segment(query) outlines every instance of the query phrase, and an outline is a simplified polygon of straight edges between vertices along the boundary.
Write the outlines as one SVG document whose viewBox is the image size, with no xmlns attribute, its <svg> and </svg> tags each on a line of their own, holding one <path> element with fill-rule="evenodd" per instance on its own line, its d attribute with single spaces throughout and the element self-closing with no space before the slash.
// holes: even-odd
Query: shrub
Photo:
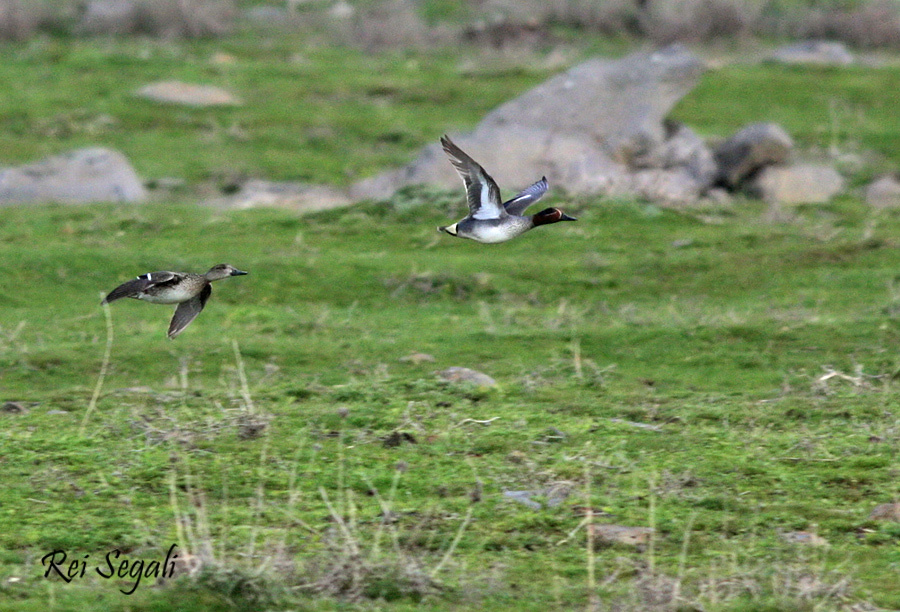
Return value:
<svg viewBox="0 0 900 612">
<path fill-rule="evenodd" d="M 145 34 L 170 38 L 190 38 L 220 36 L 229 33 L 233 26 L 236 10 L 232 0 L 93 0 L 87 4 L 76 31 L 81 34 L 96 35 L 114 35 Z"/>
<path fill-rule="evenodd" d="M 0 40 L 24 40 L 33 34 L 38 28 L 46 13 L 46 8 L 43 4 L 35 2 L 27 2 L 23 0 L 0 0 Z"/>
</svg>

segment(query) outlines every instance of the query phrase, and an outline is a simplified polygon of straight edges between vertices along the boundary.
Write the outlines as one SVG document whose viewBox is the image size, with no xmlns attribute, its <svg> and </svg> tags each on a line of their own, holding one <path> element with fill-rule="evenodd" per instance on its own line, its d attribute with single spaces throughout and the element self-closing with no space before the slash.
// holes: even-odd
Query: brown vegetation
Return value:
<svg viewBox="0 0 900 612">
<path fill-rule="evenodd" d="M 53 33 L 99 35 L 120 35 L 143 34 L 171 38 L 190 38 L 223 35 L 231 31 L 237 13 L 233 0 L 91 0 L 87 2 L 36 0 L 0 0 L 0 40 L 24 40 L 38 32 Z"/>
<path fill-rule="evenodd" d="M 900 7 L 891 0 L 839 4 L 817 0 L 789 3 L 748 0 L 507 0 L 468 1 L 466 23 L 429 23 L 422 17 L 420 5 L 412 0 L 378 0 L 371 2 L 337 2 L 304 9 L 301 18 L 295 7 L 276 19 L 281 25 L 329 32 L 340 41 L 370 49 L 393 47 L 419 48 L 461 40 L 502 48 L 511 44 L 531 46 L 553 42 L 552 27 L 558 25 L 609 36 L 644 37 L 655 43 L 702 42 L 747 36 L 838 40 L 860 48 L 900 48 Z M 230 33 L 239 13 L 235 0 L 39 0 L 0 0 L 0 40 L 23 40 L 38 32 L 89 35 L 125 35 L 140 34 L 169 38 L 189 38 L 219 36 Z"/>
</svg>

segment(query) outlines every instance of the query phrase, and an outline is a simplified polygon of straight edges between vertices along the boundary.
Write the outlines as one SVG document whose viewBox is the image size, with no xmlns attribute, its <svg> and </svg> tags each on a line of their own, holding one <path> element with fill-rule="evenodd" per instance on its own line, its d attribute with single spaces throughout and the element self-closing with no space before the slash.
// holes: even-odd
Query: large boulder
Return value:
<svg viewBox="0 0 900 612">
<path fill-rule="evenodd" d="M 525 186 L 542 176 L 572 192 L 617 190 L 633 180 L 623 177 L 635 159 L 646 155 L 665 142 L 668 135 L 663 120 L 673 106 L 695 86 L 704 69 L 701 61 L 680 46 L 673 46 L 657 52 L 639 52 L 620 59 L 592 59 L 550 79 L 490 112 L 472 132 L 453 136 L 457 144 L 482 164 L 502 186 L 512 190 Z M 417 160 L 405 167 L 359 182 L 350 189 L 352 198 L 385 198 L 402 186 L 414 183 L 428 183 L 457 187 L 460 180 L 436 142 L 425 148 Z M 609 177 L 599 179 L 585 173 L 585 168 L 599 166 L 609 171 Z"/>
<path fill-rule="evenodd" d="M 778 125 L 770 123 L 755 123 L 747 126 L 716 147 L 714 155 L 719 168 L 717 181 L 730 188 L 736 188 L 746 179 L 752 176 L 766 166 L 786 163 L 789 159 L 794 147 L 793 141 L 788 133 Z"/>
<path fill-rule="evenodd" d="M 139 202 L 147 199 L 147 193 L 141 181 L 124 155 L 116 151 L 103 148 L 85 148 L 50 157 L 35 163 L 18 167 L 0 169 L 0 204 L 43 202 L 76 203 L 99 202 Z"/>
</svg>

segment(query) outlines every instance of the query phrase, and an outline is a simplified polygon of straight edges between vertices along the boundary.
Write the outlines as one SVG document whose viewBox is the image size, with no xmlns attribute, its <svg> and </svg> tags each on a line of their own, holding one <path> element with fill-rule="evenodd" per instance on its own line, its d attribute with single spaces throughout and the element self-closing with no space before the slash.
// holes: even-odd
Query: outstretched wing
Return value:
<svg viewBox="0 0 900 612">
<path fill-rule="evenodd" d="M 144 274 L 122 284 L 109 293 L 101 303 L 109 303 L 121 298 L 137 296 L 151 287 L 169 284 L 177 281 L 182 276 L 174 272 L 163 271 Z"/>
<path fill-rule="evenodd" d="M 503 204 L 507 213 L 511 215 L 520 215 L 531 205 L 538 201 L 546 192 L 548 188 L 548 183 L 545 176 L 542 179 L 536 182 Z"/>
<path fill-rule="evenodd" d="M 497 219 L 507 215 L 506 211 L 501 204 L 499 188 L 491 176 L 487 174 L 483 167 L 476 162 L 456 145 L 445 135 L 440 139 L 443 149 L 462 178 L 466 187 L 470 216 L 478 220 Z"/>
<path fill-rule="evenodd" d="M 211 294 L 211 285 L 207 284 L 203 289 L 199 295 L 178 305 L 172 318 L 168 331 L 168 337 L 172 339 L 182 332 L 204 308 L 207 301 Z"/>
</svg>

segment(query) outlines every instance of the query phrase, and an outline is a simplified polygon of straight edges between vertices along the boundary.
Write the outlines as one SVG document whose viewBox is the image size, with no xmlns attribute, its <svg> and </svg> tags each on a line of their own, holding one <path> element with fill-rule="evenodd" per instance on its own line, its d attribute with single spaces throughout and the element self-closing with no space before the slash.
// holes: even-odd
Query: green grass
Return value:
<svg viewBox="0 0 900 612">
<path fill-rule="evenodd" d="M 677 584 L 685 605 L 711 610 L 839 609 L 860 602 L 896 609 L 900 528 L 866 519 L 874 505 L 897 499 L 897 403 L 900 215 L 873 212 L 851 196 L 827 206 L 800 208 L 790 221 L 772 223 L 760 203 L 678 212 L 636 202 L 565 198 L 555 189 L 548 198 L 580 217 L 577 223 L 537 230 L 509 244 L 487 247 L 437 234 L 434 227 L 462 215 L 460 194 L 412 188 L 387 201 L 306 216 L 275 210 L 217 211 L 180 200 L 141 206 L 26 206 L 0 209 L 0 400 L 22 402 L 27 414 L 0 413 L 0 608 L 5 610 L 334 609 L 577 609 L 588 604 L 588 561 L 580 505 L 611 514 L 594 520 L 658 529 L 652 548 L 617 547 L 596 550 L 596 595 L 604 606 L 655 610 Z M 547 76 L 539 70 L 483 67 L 460 82 L 460 59 L 441 52 L 397 59 L 322 48 L 301 49 L 305 62 L 289 62 L 293 42 L 253 45 L 239 38 L 212 43 L 40 41 L 1 49 L 0 72 L 20 75 L 0 124 L 6 164 L 98 141 L 124 150 L 145 177 L 183 176 L 192 183 L 239 173 L 336 183 L 400 162 L 439 133 L 474 125 L 484 111 Z M 897 68 L 812 71 L 746 65 L 710 72 L 674 115 L 706 135 L 725 135 L 752 120 L 781 121 L 803 146 L 874 150 L 893 164 L 898 121 L 890 113 Z M 204 270 L 222 261 L 251 272 L 216 284 L 206 311 L 174 342 L 164 338 L 171 309 L 132 301 L 113 303 L 111 356 L 94 410 L 88 415 L 108 339 L 100 295 L 138 273 L 160 269 Z M 148 578 L 129 596 L 132 580 L 103 580 L 93 571 L 69 584 L 43 577 L 42 556 L 55 549 L 102 566 L 105 553 L 119 547 L 130 559 L 159 560 L 173 542 L 216 560 L 200 577 L 153 588 Z M 133 88 L 162 76 L 231 86 L 253 102 L 240 109 L 201 111 L 159 107 L 132 99 Z M 503 491 L 544 491 L 556 482 L 573 490 L 563 503 L 535 511 L 504 496 Z M 443 383 L 434 373 L 449 366 L 473 367 L 498 379 L 496 390 Z M 829 547 L 790 544 L 781 533 L 814 530 Z M 220 47 L 239 58 L 232 67 L 212 69 L 205 60 Z M 106 115 L 116 120 L 95 133 L 73 118 Z M 839 110 L 854 129 L 832 130 L 831 99 Z M 750 89 L 771 95 L 765 105 L 736 93 Z M 435 363 L 401 361 L 415 351 L 433 354 Z M 382 527 L 380 500 L 390 509 L 392 522 Z M 246 136 L 228 136 L 235 123 Z"/>
<path fill-rule="evenodd" d="M 97 143 L 98 138 L 134 159 L 139 173 L 146 178 L 177 177 L 193 181 L 206 180 L 221 181 L 241 175 L 342 184 L 409 160 L 421 144 L 434 138 L 435 131 L 467 128 L 482 114 L 551 74 L 547 71 L 504 67 L 488 60 L 486 69 L 471 71 L 449 51 L 421 56 L 400 52 L 379 55 L 312 45 L 300 37 L 262 38 L 258 33 L 232 39 L 184 43 L 138 40 L 121 42 L 39 39 L 30 44 L 0 49 L 0 76 L 18 80 L 20 86 L 9 92 L 0 124 L 0 141 L 7 163 L 24 162 L 49 153 Z M 244 100 L 244 107 L 200 109 L 165 107 L 136 97 L 133 92 L 149 82 L 172 79 L 225 87 Z M 218 52 L 232 56 L 231 63 L 217 64 L 211 59 Z"/>
<path fill-rule="evenodd" d="M 477 478 L 485 488 L 449 565 L 444 589 L 427 599 L 431 607 L 478 605 L 479 599 L 500 597 L 522 609 L 585 602 L 583 534 L 558 545 L 579 522 L 571 507 L 585 502 L 578 490 L 561 506 L 536 512 L 502 497 L 502 490 L 538 489 L 560 480 L 583 488 L 586 461 L 593 481 L 592 503 L 619 523 L 660 529 L 653 556 L 659 574 L 675 578 L 686 525 L 693 524 L 682 592 L 696 599 L 707 573 L 724 583 L 729 572 L 763 590 L 761 595 L 734 596 L 717 609 L 733 609 L 740 602 L 801 602 L 797 593 L 772 591 L 769 574 L 799 572 L 833 585 L 846 578 L 852 586 L 841 597 L 896 607 L 897 529 L 866 521 L 872 506 L 897 496 L 896 386 L 897 298 L 891 287 L 900 259 L 891 239 L 900 224 L 895 216 L 872 217 L 855 201 L 807 211 L 791 225 L 762 224 L 758 207 L 719 214 L 720 223 L 630 203 L 586 202 L 576 206 L 579 224 L 539 232 L 487 252 L 483 246 L 439 237 L 432 228 L 449 214 L 432 211 L 428 192 L 419 192 L 414 217 L 377 203 L 303 218 L 276 211 L 218 212 L 188 206 L 19 208 L 5 210 L 2 243 L 4 307 L 0 356 L 5 397 L 32 406 L 28 415 L 4 414 L 4 573 L 24 580 L 4 588 L 24 609 L 51 596 L 78 601 L 99 589 L 109 609 L 153 609 L 172 594 L 142 587 L 129 599 L 96 578 L 64 587 L 43 579 L 38 559 L 54 547 L 98 558 L 117 546 L 152 559 L 176 540 L 169 478 L 204 494 L 211 538 L 233 564 L 255 567 L 283 542 L 301 585 L 334 544 L 320 487 L 354 513 L 364 543 L 377 526 L 378 508 L 369 486 L 388 496 L 396 464 L 404 462 L 394 503 L 402 553 L 433 568 L 459 527 Z M 218 283 L 208 308 L 176 342 L 164 339 L 169 309 L 133 302 L 113 304 L 113 356 L 97 408 L 78 435 L 100 368 L 106 335 L 99 295 L 138 270 L 173 267 L 199 270 L 222 259 L 248 269 L 252 275 Z M 600 577 L 631 568 L 599 592 L 609 601 L 626 598 L 650 553 L 607 549 L 596 554 Z M 440 383 L 432 372 L 451 365 L 474 367 L 499 379 L 499 390 L 477 390 Z M 781 541 L 778 532 L 813 528 L 831 547 L 812 551 Z M 239 346 L 255 416 L 242 394 L 232 342 Z M 270 418 L 262 438 L 240 439 L 244 422 Z M 433 354 L 437 362 L 415 365 L 399 359 L 417 350 Z M 383 442 L 394 430 L 409 433 L 416 442 L 387 447 Z M 818 381 L 827 366 L 862 379 Z M 836 239 L 818 238 L 822 222 L 844 228 Z M 254 558 L 243 557 L 253 537 L 259 542 Z M 838 605 L 822 593 L 809 604 Z M 874 236 L 861 235 L 875 221 Z"/>
</svg>

